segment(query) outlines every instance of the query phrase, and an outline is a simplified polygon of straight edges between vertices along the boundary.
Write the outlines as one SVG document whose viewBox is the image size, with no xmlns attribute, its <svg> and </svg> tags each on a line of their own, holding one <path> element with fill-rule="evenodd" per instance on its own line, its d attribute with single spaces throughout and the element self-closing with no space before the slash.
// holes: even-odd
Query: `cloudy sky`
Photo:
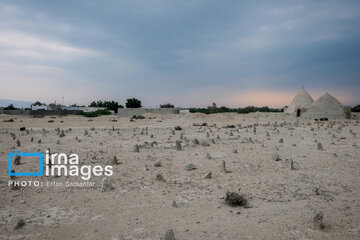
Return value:
<svg viewBox="0 0 360 240">
<path fill-rule="evenodd" d="M 123 103 L 127 97 L 138 97 L 146 107 L 168 102 L 181 106 L 209 106 L 212 102 L 232 107 L 252 105 L 278 107 L 288 104 L 303 84 L 315 99 L 328 91 L 346 104 L 360 104 L 360 1 L 331 1 L 220 1 L 216 0 L 166 1 L 155 0 L 61 1 L 22 1 L 0 1 L 0 98 L 33 101 L 38 100 L 49 103 L 54 101 L 68 103 L 88 104 L 93 100 L 115 100 Z"/>
</svg>

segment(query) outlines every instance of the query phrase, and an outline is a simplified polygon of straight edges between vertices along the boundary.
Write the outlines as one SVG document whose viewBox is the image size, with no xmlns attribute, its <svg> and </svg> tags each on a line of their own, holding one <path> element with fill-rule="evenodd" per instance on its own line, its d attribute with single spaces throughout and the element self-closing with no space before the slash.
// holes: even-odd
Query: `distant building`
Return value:
<svg viewBox="0 0 360 240">
<path fill-rule="evenodd" d="M 79 110 L 80 110 L 84 112 L 93 112 L 99 110 L 106 110 L 106 107 L 76 107 L 78 111 Z"/>
<path fill-rule="evenodd" d="M 43 104 L 39 105 L 31 105 L 31 110 L 49 110 L 47 105 L 46 104 Z"/>
</svg>

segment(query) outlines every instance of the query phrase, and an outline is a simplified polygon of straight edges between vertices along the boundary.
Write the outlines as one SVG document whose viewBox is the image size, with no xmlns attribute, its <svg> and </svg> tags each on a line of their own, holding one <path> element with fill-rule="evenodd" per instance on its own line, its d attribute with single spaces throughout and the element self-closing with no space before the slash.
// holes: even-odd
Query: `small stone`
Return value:
<svg viewBox="0 0 360 240">
<path fill-rule="evenodd" d="M 190 163 L 185 166 L 185 170 L 187 170 L 188 171 L 197 169 L 197 167 L 192 163 Z"/>
<path fill-rule="evenodd" d="M 318 143 L 317 146 L 318 150 L 323 150 L 322 144 L 320 143 Z"/>
<path fill-rule="evenodd" d="M 59 135 L 59 137 L 65 137 L 64 129 L 63 131 L 62 129 Z"/>
<path fill-rule="evenodd" d="M 286 161 L 287 165 L 290 170 L 295 170 L 294 163 L 292 159 L 287 159 Z"/>
<path fill-rule="evenodd" d="M 224 160 L 223 160 L 220 166 L 220 171 L 226 173 L 230 173 L 232 172 L 226 169 L 226 164 Z"/>
<path fill-rule="evenodd" d="M 323 219 L 323 213 L 320 211 L 314 211 L 312 216 L 311 217 L 309 221 L 310 227 L 315 230 L 320 230 L 324 228 Z"/>
<path fill-rule="evenodd" d="M 234 148 L 233 153 L 238 153 L 237 149 L 235 149 Z"/>
<path fill-rule="evenodd" d="M 158 181 L 165 182 L 165 178 L 160 174 L 157 174 L 156 177 L 157 182 Z"/>
<path fill-rule="evenodd" d="M 282 137 L 281 139 L 280 137 L 279 142 L 279 143 L 283 143 L 284 142 Z"/>
<path fill-rule="evenodd" d="M 145 171 L 148 171 L 149 170 L 147 164 L 143 164 L 140 168 Z"/>
<path fill-rule="evenodd" d="M 110 190 L 114 189 L 114 188 L 111 183 L 109 179 L 107 178 L 103 178 L 102 182 L 101 191 L 102 192 L 110 191 Z"/>
<path fill-rule="evenodd" d="M 16 143 L 17 147 L 21 147 L 21 144 L 19 140 L 17 140 Z"/>
<path fill-rule="evenodd" d="M 205 147 L 210 146 L 209 142 L 205 141 L 203 141 L 202 140 L 201 145 Z"/>
<path fill-rule="evenodd" d="M 204 177 L 204 179 L 211 179 L 212 177 L 212 172 L 208 172 Z"/>
<path fill-rule="evenodd" d="M 176 148 L 179 152 L 180 151 L 182 150 L 181 141 L 176 141 Z"/>
<path fill-rule="evenodd" d="M 281 159 L 278 153 L 276 153 L 272 155 L 272 159 L 275 161 L 280 161 Z"/>
<path fill-rule="evenodd" d="M 134 152 L 139 152 L 140 150 L 139 145 L 135 144 L 137 145 L 134 145 Z"/>
<path fill-rule="evenodd" d="M 200 144 L 198 139 L 196 137 L 193 141 L 194 144 L 199 145 Z"/>
<path fill-rule="evenodd" d="M 206 158 L 210 160 L 211 159 L 212 159 L 211 155 L 208 153 L 206 153 Z"/>
<path fill-rule="evenodd" d="M 161 167 L 162 165 L 162 163 L 160 161 L 155 163 L 152 165 L 155 167 Z"/>
<path fill-rule="evenodd" d="M 19 165 L 20 163 L 21 156 L 20 158 L 20 156 L 16 156 L 14 161 L 14 165 Z"/>
<path fill-rule="evenodd" d="M 316 195 L 320 195 L 321 193 L 321 191 L 319 187 L 315 186 L 313 189 L 314 194 Z"/>
<path fill-rule="evenodd" d="M 118 161 L 116 156 L 113 156 L 112 163 L 114 165 L 118 165 Z"/>
<path fill-rule="evenodd" d="M 174 233 L 172 229 L 169 230 L 165 232 L 164 240 L 175 240 L 175 238 Z"/>
<path fill-rule="evenodd" d="M 25 224 L 25 223 L 24 219 L 19 219 L 15 220 L 15 221 L 13 225 L 13 230 L 16 230 L 24 226 Z"/>
</svg>

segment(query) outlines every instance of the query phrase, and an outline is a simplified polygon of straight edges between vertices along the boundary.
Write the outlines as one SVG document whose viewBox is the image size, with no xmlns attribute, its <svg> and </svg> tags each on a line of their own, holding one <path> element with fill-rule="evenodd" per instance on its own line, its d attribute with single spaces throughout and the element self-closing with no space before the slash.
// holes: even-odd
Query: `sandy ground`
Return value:
<svg viewBox="0 0 360 240">
<path fill-rule="evenodd" d="M 167 230 L 173 229 L 176 239 L 360 239 L 360 129 L 358 120 L 317 123 L 306 119 L 298 119 L 281 113 L 255 113 L 246 115 L 234 114 L 215 114 L 211 115 L 195 114 L 158 116 L 132 122 L 112 116 L 106 116 L 90 119 L 78 116 L 36 118 L 0 115 L 0 239 L 162 239 Z M 113 166 L 114 174 L 109 178 L 115 189 L 101 193 L 102 176 L 93 176 L 90 181 L 95 183 L 95 187 L 38 186 L 27 186 L 13 191 L 8 184 L 8 153 L 15 149 L 21 152 L 44 152 L 49 148 L 51 152 L 75 153 L 79 155 L 81 165 L 112 165 L 114 155 L 120 164 Z M 249 203 L 247 207 L 231 207 L 225 203 L 224 196 L 229 191 L 238 191 L 245 196 Z M 27 176 L 15 180 L 70 182 L 83 181 L 78 177 L 41 177 Z M 324 230 L 315 230 L 310 227 L 309 220 L 315 210 L 323 213 Z M 13 166 L 16 171 L 37 169 L 37 161 L 23 158 L 20 165 Z M 24 219 L 26 225 L 13 231 L 13 222 L 20 218 Z M 221 172 L 221 161 L 225 161 L 229 173 Z M 192 162 L 198 169 L 186 171 L 185 166 Z M 175 149 L 176 140 L 181 140 L 182 151 Z M 166 182 L 156 180 L 156 174 L 162 174 Z M 64 130 L 65 136 L 59 138 L 56 129 Z M 294 160 L 294 171 L 288 166 L 289 159 Z M 212 172 L 212 179 L 203 179 L 207 172 Z M 281 161 L 275 161 L 272 156 L 278 152 Z M 136 144 L 140 146 L 140 152 L 133 152 Z M 174 131 L 174 126 L 181 126 L 182 130 Z M 12 117 L 15 122 L 2 122 Z M 323 150 L 318 150 L 318 143 L 322 144 Z M 196 137 L 201 144 L 193 144 Z M 19 130 L 24 126 L 29 132 Z M 207 127 L 194 124 L 206 123 Z M 22 146 L 17 147 L 17 139 Z M 315 193 L 317 187 L 320 191 Z"/>
</svg>

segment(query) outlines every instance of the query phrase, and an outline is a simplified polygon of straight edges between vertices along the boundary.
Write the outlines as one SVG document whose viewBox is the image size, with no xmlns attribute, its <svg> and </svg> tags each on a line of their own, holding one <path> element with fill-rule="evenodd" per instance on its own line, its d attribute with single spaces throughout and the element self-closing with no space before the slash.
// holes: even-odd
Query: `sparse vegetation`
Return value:
<svg viewBox="0 0 360 240">
<path fill-rule="evenodd" d="M 170 104 L 171 103 L 167 103 L 165 104 L 160 104 L 160 108 L 174 108 L 174 105 Z"/>
<path fill-rule="evenodd" d="M 39 102 L 41 101 L 37 101 L 34 103 L 30 105 L 35 106 L 41 106 L 46 104 Z"/>
<path fill-rule="evenodd" d="M 230 108 L 223 106 L 219 108 L 217 108 L 215 103 L 212 104 L 214 105 L 207 107 L 209 108 L 190 108 L 189 112 L 190 111 L 192 113 L 198 112 L 207 114 L 216 113 L 236 112 L 237 113 L 245 114 L 253 112 L 282 112 L 282 110 L 280 109 L 276 109 L 270 108 L 266 106 L 262 107 L 249 106 L 244 108 Z"/>
<path fill-rule="evenodd" d="M 124 107 L 117 102 L 113 101 L 94 101 L 88 106 L 91 107 L 103 107 L 107 109 L 108 110 L 113 110 L 116 114 L 118 110 L 118 108 L 122 108 Z"/>
<path fill-rule="evenodd" d="M 79 115 L 82 115 L 86 117 L 97 117 L 103 115 L 109 115 L 112 113 L 108 110 L 95 110 L 97 111 L 89 112 L 80 112 Z"/>
<path fill-rule="evenodd" d="M 127 101 L 125 105 L 126 105 L 126 108 L 139 108 L 143 107 L 141 105 L 141 101 L 135 98 L 133 98 L 125 100 Z"/>
<path fill-rule="evenodd" d="M 357 105 L 350 110 L 353 112 L 360 112 L 360 104 L 358 105 Z"/>
<path fill-rule="evenodd" d="M 8 106 L 3 109 L 5 110 L 15 110 L 18 108 L 15 108 L 13 104 L 12 104 L 8 105 Z"/>
</svg>

